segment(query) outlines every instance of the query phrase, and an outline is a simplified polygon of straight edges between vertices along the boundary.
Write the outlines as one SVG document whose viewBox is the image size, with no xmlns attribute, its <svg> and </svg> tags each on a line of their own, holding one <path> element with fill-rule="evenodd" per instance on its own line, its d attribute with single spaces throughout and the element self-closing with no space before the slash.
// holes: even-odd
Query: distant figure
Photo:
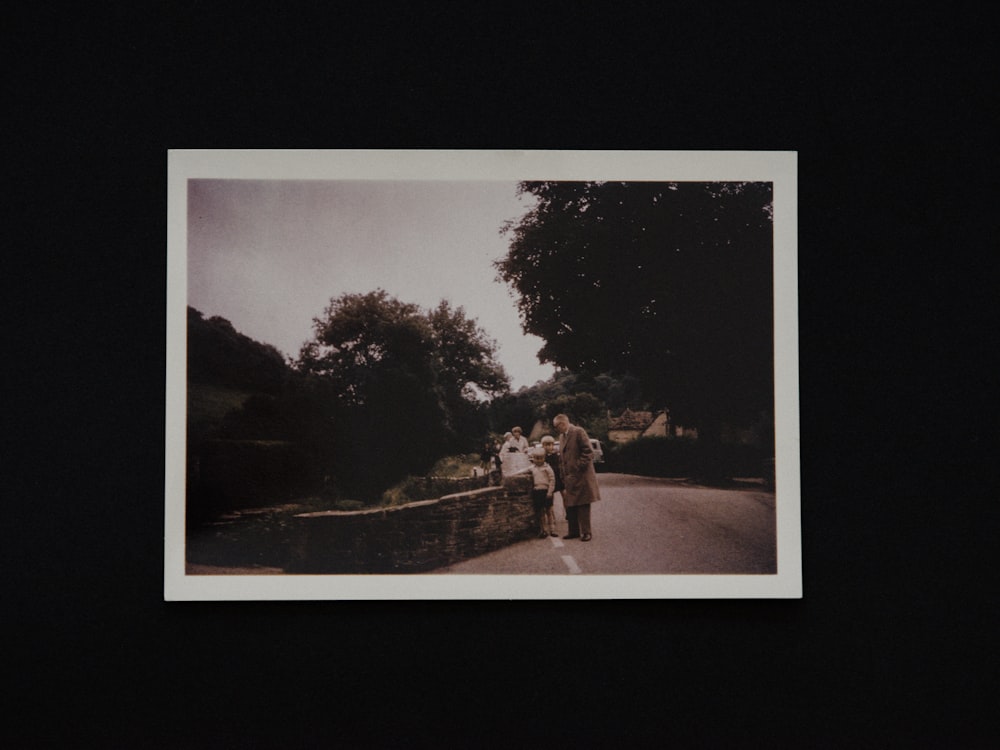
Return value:
<svg viewBox="0 0 1000 750">
<path fill-rule="evenodd" d="M 564 538 L 569 539 L 579 538 L 585 542 L 592 540 L 590 505 L 601 499 L 595 470 L 593 464 L 593 452 L 588 435 L 584 429 L 569 422 L 569 418 L 564 414 L 559 414 L 553 420 L 554 427 L 561 435 L 560 447 L 561 471 L 564 485 L 563 500 L 567 515 L 568 533 Z"/>
<path fill-rule="evenodd" d="M 560 501 L 563 502 L 565 516 L 564 486 L 560 464 L 560 457 L 556 447 L 556 441 L 552 436 L 546 435 L 541 439 L 541 445 L 546 454 L 546 462 L 553 470 L 555 477 L 555 492 L 560 494 Z M 550 528 L 554 530 L 556 522 L 554 505 L 550 505 L 548 509 L 548 513 L 550 517 Z"/>
<path fill-rule="evenodd" d="M 488 477 L 491 485 L 498 485 L 502 483 L 502 466 L 500 454 L 501 446 L 499 442 L 492 439 L 488 439 L 484 442 L 480 456 L 482 469 Z"/>
<path fill-rule="evenodd" d="M 496 451 L 494 442 L 489 439 L 484 441 L 480 454 L 480 467 L 484 472 L 485 474 L 489 474 L 494 468 L 493 464 Z"/>
<path fill-rule="evenodd" d="M 532 503 L 536 521 L 539 531 L 539 538 L 545 538 L 549 536 L 558 536 L 550 522 L 550 517 L 555 487 L 555 475 L 551 467 L 547 464 L 545 450 L 539 447 L 530 454 L 532 464 L 530 468 L 533 482 L 532 496 Z"/>
</svg>

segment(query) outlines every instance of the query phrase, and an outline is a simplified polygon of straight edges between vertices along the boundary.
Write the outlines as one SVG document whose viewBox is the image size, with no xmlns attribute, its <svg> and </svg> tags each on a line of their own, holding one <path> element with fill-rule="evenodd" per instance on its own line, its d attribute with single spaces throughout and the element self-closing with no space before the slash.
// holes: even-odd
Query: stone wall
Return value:
<svg viewBox="0 0 1000 750">
<path fill-rule="evenodd" d="M 288 571 L 294 573 L 343 574 L 373 573 L 388 574 L 419 573 L 483 554 L 532 537 L 537 533 L 530 497 L 531 480 L 528 476 L 506 477 L 502 486 L 478 489 L 405 505 L 356 511 L 331 511 L 301 514 L 295 517 L 298 542 Z"/>
</svg>

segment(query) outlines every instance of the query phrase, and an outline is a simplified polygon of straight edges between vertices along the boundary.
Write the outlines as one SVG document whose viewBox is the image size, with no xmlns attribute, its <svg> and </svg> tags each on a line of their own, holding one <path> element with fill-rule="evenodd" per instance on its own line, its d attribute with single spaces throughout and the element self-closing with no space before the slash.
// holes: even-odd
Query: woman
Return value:
<svg viewBox="0 0 1000 750">
<path fill-rule="evenodd" d="M 502 447 L 501 454 L 503 465 L 503 475 L 509 475 L 530 469 L 530 461 L 527 455 L 529 447 L 527 439 L 523 437 L 521 427 L 515 427 L 509 432 L 505 433 L 505 441 Z"/>
</svg>

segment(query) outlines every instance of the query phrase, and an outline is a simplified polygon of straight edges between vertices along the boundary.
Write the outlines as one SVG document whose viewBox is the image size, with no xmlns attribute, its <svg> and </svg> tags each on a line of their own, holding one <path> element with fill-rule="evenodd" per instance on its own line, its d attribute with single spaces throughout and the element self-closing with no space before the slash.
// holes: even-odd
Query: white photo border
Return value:
<svg viewBox="0 0 1000 750">
<path fill-rule="evenodd" d="M 164 597 L 166 601 L 277 600 L 418 600 L 802 598 L 798 369 L 797 238 L 797 152 L 782 151 L 286 150 L 184 150 L 168 150 L 167 312 Z M 777 573 L 768 575 L 373 575 L 187 575 L 185 571 L 185 501 L 187 242 L 187 180 L 201 178 L 232 179 L 401 180 L 524 180 L 721 181 L 761 181 L 774 183 L 774 352 Z"/>
</svg>

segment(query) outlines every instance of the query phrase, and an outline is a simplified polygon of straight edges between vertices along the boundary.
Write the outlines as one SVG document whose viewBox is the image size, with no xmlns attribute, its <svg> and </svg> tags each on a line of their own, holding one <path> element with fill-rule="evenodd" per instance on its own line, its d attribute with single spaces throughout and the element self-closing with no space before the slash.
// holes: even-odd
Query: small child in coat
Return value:
<svg viewBox="0 0 1000 750">
<path fill-rule="evenodd" d="M 539 538 L 558 535 L 554 528 L 554 517 L 552 513 L 553 499 L 556 483 L 555 474 L 546 461 L 546 451 L 541 448 L 536 448 L 530 455 L 532 464 L 530 468 L 533 482 L 532 501 L 536 519 L 539 529 Z"/>
</svg>

